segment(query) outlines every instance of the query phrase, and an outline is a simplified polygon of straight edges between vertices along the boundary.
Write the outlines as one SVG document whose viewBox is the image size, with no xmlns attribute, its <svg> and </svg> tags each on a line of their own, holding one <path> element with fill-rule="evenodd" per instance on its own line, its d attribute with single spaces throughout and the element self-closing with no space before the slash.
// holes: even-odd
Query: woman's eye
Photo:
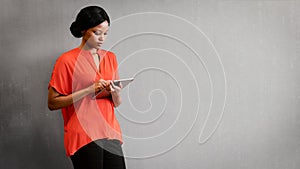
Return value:
<svg viewBox="0 0 300 169">
<path fill-rule="evenodd" d="M 101 35 L 101 32 L 97 31 L 93 33 L 96 35 Z"/>
<path fill-rule="evenodd" d="M 97 31 L 93 33 L 96 35 L 101 35 L 102 33 L 103 32 Z M 106 35 L 109 33 L 106 32 L 102 34 Z"/>
</svg>

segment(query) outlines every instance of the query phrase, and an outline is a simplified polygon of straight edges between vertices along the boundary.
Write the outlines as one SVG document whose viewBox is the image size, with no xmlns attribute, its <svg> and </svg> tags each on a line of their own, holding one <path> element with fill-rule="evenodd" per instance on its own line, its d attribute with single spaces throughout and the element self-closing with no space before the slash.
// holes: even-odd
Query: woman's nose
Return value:
<svg viewBox="0 0 300 169">
<path fill-rule="evenodd" d="M 104 34 L 102 34 L 99 36 L 99 40 L 103 41 L 104 39 Z"/>
</svg>

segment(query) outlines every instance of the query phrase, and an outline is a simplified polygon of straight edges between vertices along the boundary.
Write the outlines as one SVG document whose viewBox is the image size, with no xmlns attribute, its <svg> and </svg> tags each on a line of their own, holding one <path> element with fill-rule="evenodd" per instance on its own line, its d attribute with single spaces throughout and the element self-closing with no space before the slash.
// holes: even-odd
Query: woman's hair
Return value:
<svg viewBox="0 0 300 169">
<path fill-rule="evenodd" d="M 83 36 L 82 33 L 82 31 L 96 26 L 100 24 L 105 21 L 109 22 L 108 23 L 109 26 L 110 24 L 110 20 L 108 15 L 104 9 L 98 6 L 89 6 L 80 10 L 80 11 L 77 16 L 75 21 L 71 24 L 70 29 L 71 32 L 74 37 L 79 38 Z"/>
</svg>

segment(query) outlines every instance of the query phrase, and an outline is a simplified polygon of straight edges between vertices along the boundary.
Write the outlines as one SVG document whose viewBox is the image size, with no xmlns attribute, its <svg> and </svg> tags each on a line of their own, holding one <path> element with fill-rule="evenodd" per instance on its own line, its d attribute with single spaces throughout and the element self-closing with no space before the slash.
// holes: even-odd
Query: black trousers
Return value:
<svg viewBox="0 0 300 169">
<path fill-rule="evenodd" d="M 78 150 L 75 154 L 70 157 L 72 161 L 74 169 L 126 169 L 125 161 L 120 141 L 116 140 L 99 139 L 84 146 Z"/>
</svg>

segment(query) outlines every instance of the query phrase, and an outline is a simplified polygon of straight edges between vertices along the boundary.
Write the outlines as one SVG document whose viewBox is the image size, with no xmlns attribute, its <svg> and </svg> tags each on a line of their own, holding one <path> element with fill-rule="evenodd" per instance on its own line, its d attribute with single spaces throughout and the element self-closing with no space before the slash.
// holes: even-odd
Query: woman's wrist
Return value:
<svg viewBox="0 0 300 169">
<path fill-rule="evenodd" d="M 91 94 L 95 92 L 95 88 L 94 85 L 92 85 L 84 89 L 84 93 L 87 95 Z"/>
</svg>

